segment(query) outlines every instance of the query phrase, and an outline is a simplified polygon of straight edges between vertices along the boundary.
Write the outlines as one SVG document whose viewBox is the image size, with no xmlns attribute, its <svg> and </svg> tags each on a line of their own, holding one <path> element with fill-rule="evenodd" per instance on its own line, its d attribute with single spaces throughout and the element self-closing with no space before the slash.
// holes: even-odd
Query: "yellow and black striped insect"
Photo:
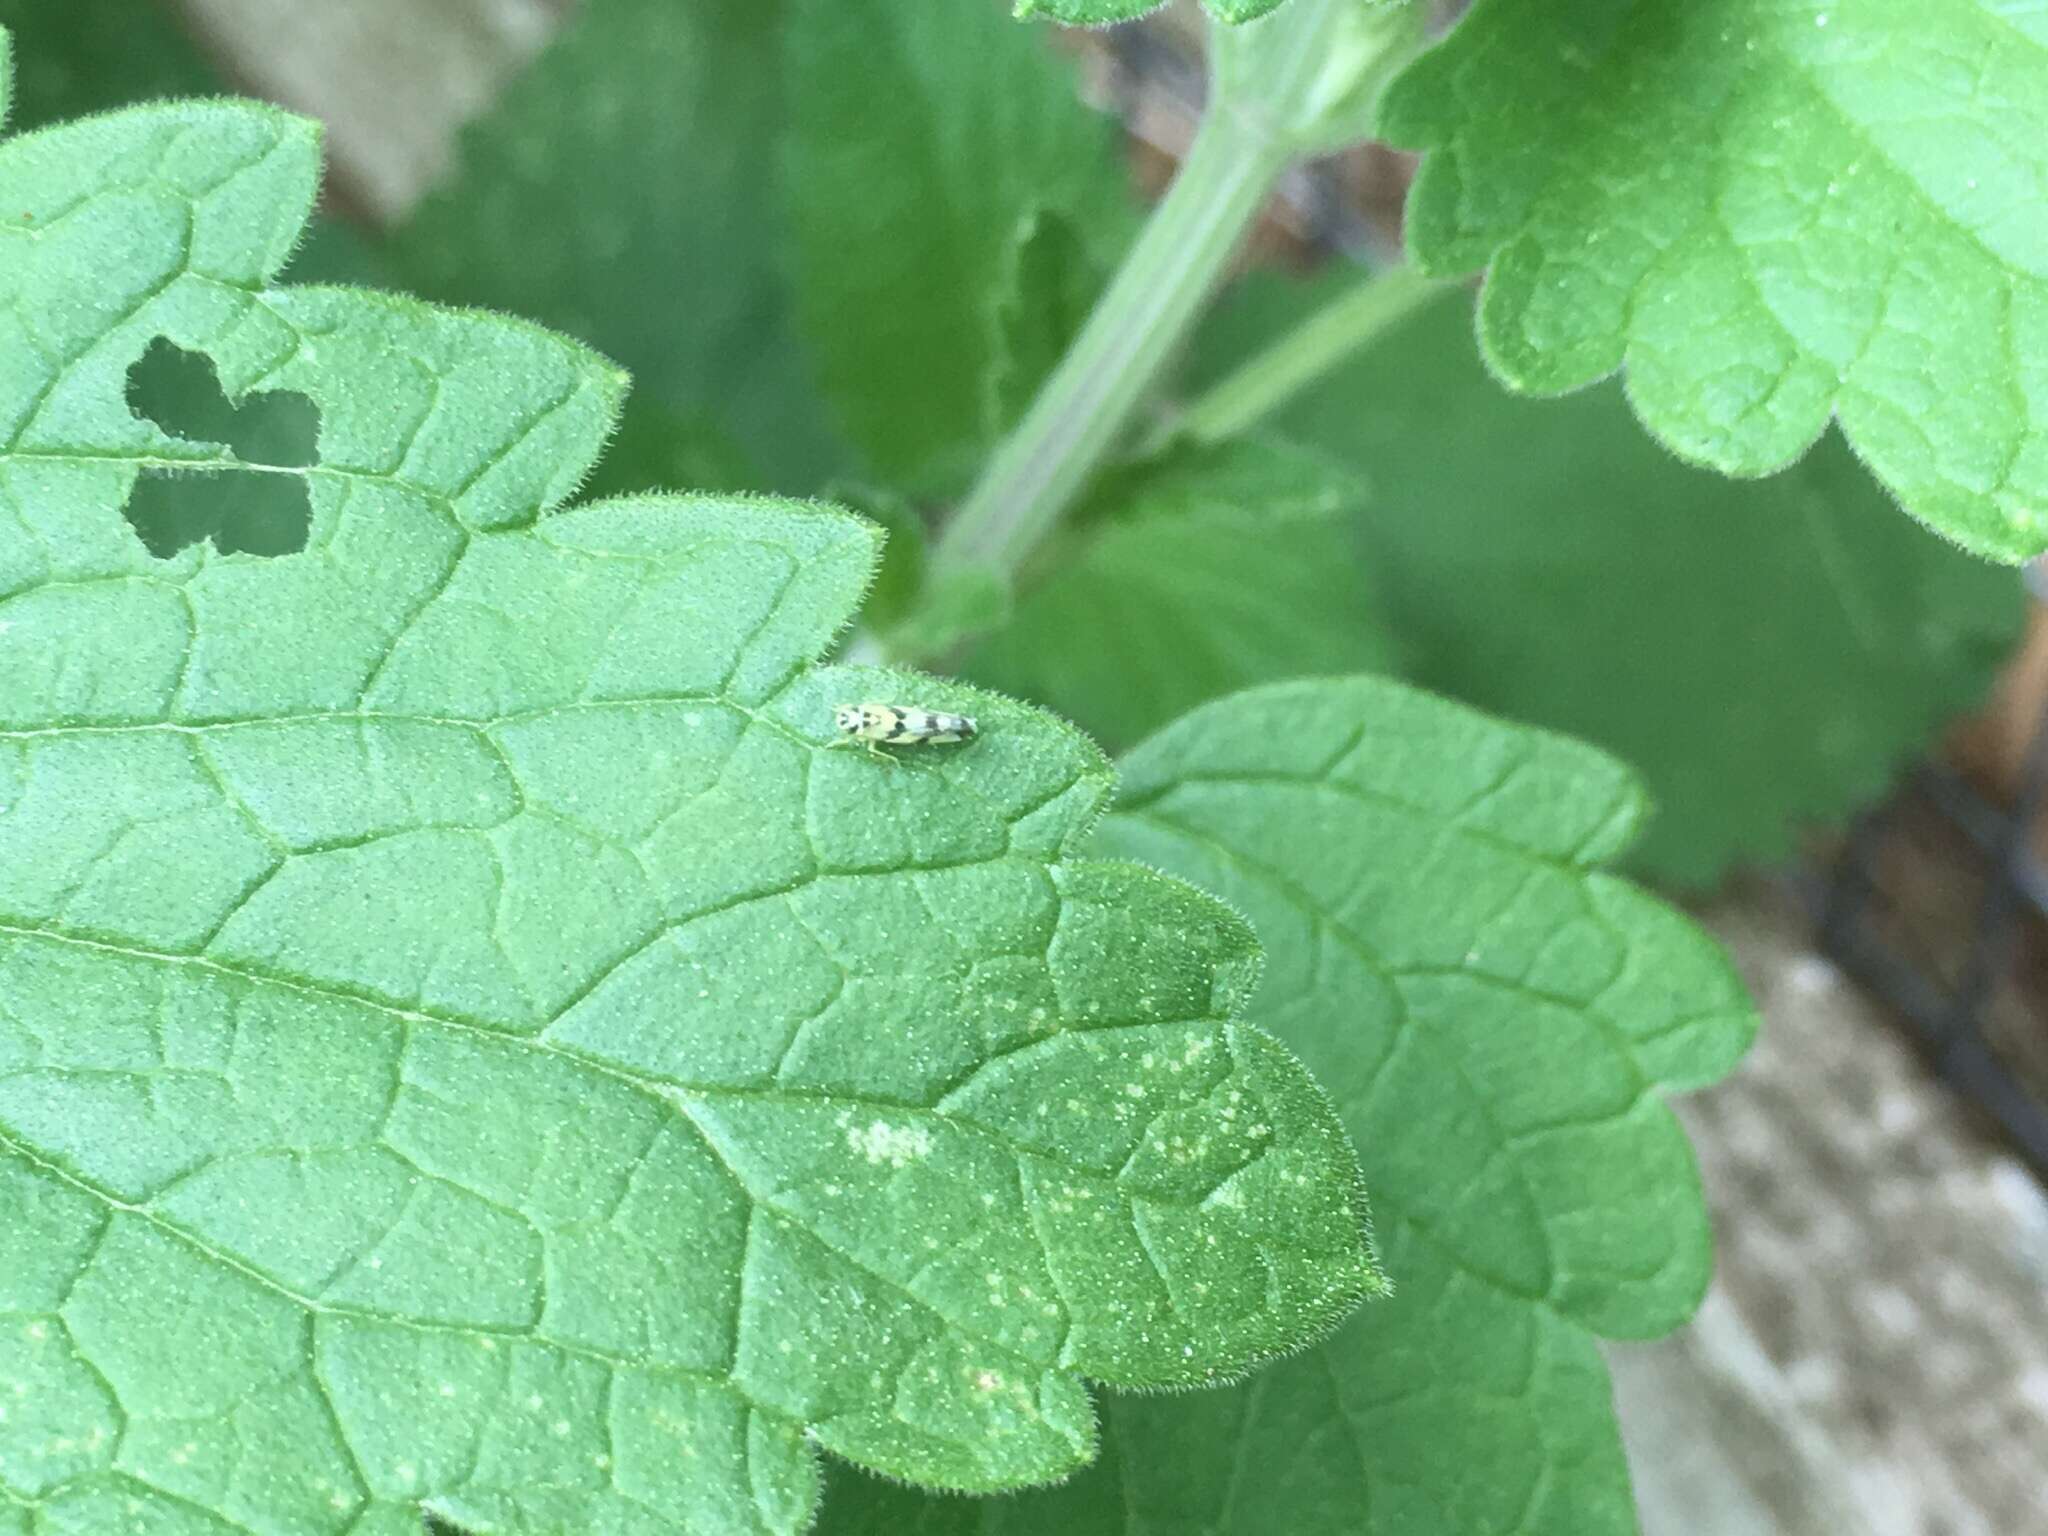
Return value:
<svg viewBox="0 0 2048 1536">
<path fill-rule="evenodd" d="M 857 705 L 839 705 L 835 710 L 835 725 L 845 737 L 875 753 L 879 745 L 913 745 L 955 743 L 972 739 L 978 730 L 974 718 L 952 713 L 869 702 Z"/>
</svg>

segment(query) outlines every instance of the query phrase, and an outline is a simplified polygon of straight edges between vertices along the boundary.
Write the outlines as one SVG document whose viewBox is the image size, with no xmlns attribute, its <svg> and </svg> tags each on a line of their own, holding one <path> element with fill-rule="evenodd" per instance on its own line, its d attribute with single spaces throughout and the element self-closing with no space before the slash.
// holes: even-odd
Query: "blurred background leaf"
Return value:
<svg viewBox="0 0 2048 1536">
<path fill-rule="evenodd" d="M 1738 860 L 1786 856 L 1801 821 L 1839 818 L 1881 794 L 1903 761 L 1982 696 L 2019 632 L 2025 607 L 2018 577 L 1949 546 L 1898 511 L 1832 432 L 1796 467 L 1765 481 L 1733 481 L 1682 464 L 1642 434 L 1613 380 L 1559 401 L 1515 398 L 1487 373 L 1475 347 L 1469 295 L 1457 290 L 1303 393 L 1277 415 L 1275 427 L 1365 473 L 1374 493 L 1362 504 L 1366 559 L 1383 591 L 1385 618 L 1416 681 L 1489 710 L 1587 738 L 1640 769 L 1658 807 L 1636 866 L 1682 884 L 1707 884 Z M 1211 378 L 1360 279 L 1347 270 L 1306 285 L 1268 277 L 1246 284 L 1213 318 L 1198 351 L 1197 378 Z"/>
<path fill-rule="evenodd" d="M 993 295 L 990 317 L 992 334 L 986 367 L 986 438 L 991 442 L 1015 425 L 1079 331 L 1107 279 L 1109 268 L 1089 247 L 1076 222 L 1056 209 L 1039 207 L 1024 214 L 1004 255 L 1004 269 Z"/>
<path fill-rule="evenodd" d="M 970 651 L 962 674 L 1014 694 L 1047 703 L 1095 734 L 1110 750 L 1123 750 L 1194 705 L 1253 684 L 1290 678 L 1388 669 L 1393 655 L 1358 547 L 1362 482 L 1327 456 L 1272 439 L 1248 439 L 1216 446 L 1179 445 L 1106 474 L 1070 519 L 1071 528 L 1046 550 L 1045 575 L 1022 596 L 1009 623 Z"/>
<path fill-rule="evenodd" d="M 997 5 L 916 0 L 788 0 L 792 14 L 785 32 L 791 124 L 785 164 L 801 317 L 838 419 L 874 471 L 912 490 L 958 486 L 988 440 L 986 380 L 997 377 L 1006 396 L 1028 390 L 1064 347 L 1061 316 L 1084 311 L 1135 220 L 1117 123 L 1081 102 L 1073 66 L 1050 49 L 1041 30 L 1017 26 Z M 1022 307 L 1053 335 L 1034 340 L 1016 315 Z"/>
<path fill-rule="evenodd" d="M 89 114 L 140 101 L 167 97 L 220 94 L 220 78 L 164 9 L 128 3 L 113 7 L 101 0 L 0 0 L 0 24 L 14 34 L 16 78 L 10 128 L 27 131 L 60 119 Z"/>
<path fill-rule="evenodd" d="M 523 76 L 460 135 L 456 167 L 390 238 L 398 282 L 427 298 L 512 311 L 570 333 L 630 369 L 635 385 L 622 435 L 655 453 L 635 452 L 642 473 L 662 472 L 659 438 L 669 426 L 684 443 L 666 457 L 687 464 L 706 441 L 721 441 L 728 469 L 744 465 L 754 489 L 809 490 L 843 463 L 794 328 L 777 160 L 786 121 L 779 48 L 789 9 L 784 0 L 591 0 Z M 646 489 L 664 482 L 623 479 L 614 471 L 615 488 Z"/>
</svg>

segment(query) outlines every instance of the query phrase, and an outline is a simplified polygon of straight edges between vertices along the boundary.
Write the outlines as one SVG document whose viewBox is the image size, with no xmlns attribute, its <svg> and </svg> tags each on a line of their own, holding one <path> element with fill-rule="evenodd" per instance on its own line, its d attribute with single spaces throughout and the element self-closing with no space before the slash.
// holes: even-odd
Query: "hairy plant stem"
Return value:
<svg viewBox="0 0 2048 1536">
<path fill-rule="evenodd" d="M 1454 280 L 1427 278 L 1408 268 L 1397 268 L 1362 281 L 1278 338 L 1192 402 L 1158 438 L 1182 437 L 1205 443 L 1219 442 L 1254 426 L 1353 355 L 1370 346 L 1415 311 L 1456 284 Z"/>
<path fill-rule="evenodd" d="M 932 550 L 935 576 L 980 567 L 1008 581 L 1126 434 L 1133 416 L 1198 317 L 1282 171 L 1298 155 L 1330 150 L 1367 136 L 1373 104 L 1386 79 L 1422 45 L 1427 8 L 1415 0 L 1295 0 L 1262 20 L 1211 32 L 1211 100 L 1186 161 L 1080 333 L 1015 430 L 996 450 Z"/>
<path fill-rule="evenodd" d="M 1009 574 L 1050 530 L 1117 440 L 1207 301 L 1292 153 L 1260 120 L 1225 106 L 1207 113 L 1180 171 L 1074 342 L 1016 428 L 991 457 L 977 486 L 957 509 L 933 551 L 936 568 L 986 565 Z"/>
</svg>

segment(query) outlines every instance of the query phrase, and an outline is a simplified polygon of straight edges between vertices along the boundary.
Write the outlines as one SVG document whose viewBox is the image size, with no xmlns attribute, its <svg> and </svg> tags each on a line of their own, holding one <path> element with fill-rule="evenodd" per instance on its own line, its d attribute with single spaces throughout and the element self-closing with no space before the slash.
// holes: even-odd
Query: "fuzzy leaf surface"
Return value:
<svg viewBox="0 0 2048 1536">
<path fill-rule="evenodd" d="M 1489 269 L 1479 325 L 1490 362 L 1516 388 L 1545 395 L 1579 387 L 1625 367 L 1630 400 L 1653 434 L 1688 458 L 1738 476 L 1772 473 L 1802 455 L 1836 418 L 1857 452 L 1916 517 L 1980 554 L 2014 562 L 2048 550 L 2048 13 L 2026 0 L 1730 0 L 1688 5 L 1659 0 L 1480 0 L 1441 46 L 1411 67 L 1386 96 L 1380 126 L 1391 141 L 1430 152 L 1410 197 L 1409 240 L 1418 260 L 1435 272 Z"/>
<path fill-rule="evenodd" d="M 1753 1034 L 1754 1013 L 1719 948 L 1686 917 L 1603 869 L 1633 837 L 1645 804 L 1624 768 L 1578 742 L 1499 722 L 1393 682 L 1355 678 L 1257 688 L 1194 711 L 1134 751 L 1097 846 L 1204 882 L 1251 916 L 1270 959 L 1252 1008 L 1322 1073 L 1362 1154 L 1393 1298 L 1358 1312 L 1335 1336 L 1222 1395 L 1108 1399 L 1103 1460 L 1061 1489 L 962 1506 L 847 1475 L 829 1507 L 828 1536 L 1018 1536 L 1054 1530 L 1079 1536 L 1259 1536 L 1282 1529 L 1326 1536 L 1634 1536 L 1631 1494 L 1596 1337 L 1654 1337 L 1689 1316 L 1709 1277 L 1709 1231 L 1690 1146 L 1662 1099 L 1725 1073 Z"/>
<path fill-rule="evenodd" d="M 1093 1454 L 1095 1418 L 1082 1380 L 1192 1386 L 1314 1337 L 1377 1284 L 1359 1217 L 1356 1164 L 1327 1100 L 1279 1044 L 1237 1018 L 1257 965 L 1250 932 L 1214 899 L 1140 868 L 1072 857 L 1111 781 L 1099 754 L 1051 717 L 950 684 L 815 666 L 872 575 L 876 530 L 834 509 L 776 501 L 641 497 L 560 510 L 617 417 L 622 375 L 582 347 L 523 323 L 356 290 L 274 286 L 319 180 L 315 127 L 250 103 L 140 108 L 0 143 L 0 300 L 0 1373 L 30 1390 L 0 1425 L 0 1529 L 209 1536 L 238 1529 L 388 1536 L 433 1511 L 479 1533 L 799 1532 L 815 1512 L 814 1444 L 900 1478 L 981 1490 L 1056 1478 Z M 288 391 L 319 409 L 317 463 L 263 466 L 163 432 L 128 409 L 127 369 L 159 337 L 209 357 L 231 399 Z M 194 544 L 156 559 L 121 516 L 142 475 L 290 476 L 312 505 L 307 547 L 269 559 Z M 838 747 L 832 705 L 906 693 L 980 715 L 978 741 L 892 765 Z"/>
</svg>

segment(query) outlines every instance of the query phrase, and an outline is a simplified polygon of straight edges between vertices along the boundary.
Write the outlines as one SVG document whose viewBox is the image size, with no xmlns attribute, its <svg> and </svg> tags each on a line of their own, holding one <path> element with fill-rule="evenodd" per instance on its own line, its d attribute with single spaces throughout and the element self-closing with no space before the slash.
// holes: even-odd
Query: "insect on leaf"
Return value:
<svg viewBox="0 0 2048 1536">
<path fill-rule="evenodd" d="M 319 179 L 314 125 L 249 103 L 144 107 L 0 142 L 0 666 L 0 1379 L 26 1388 L 0 1425 L 0 1525 L 155 1536 L 227 1529 L 388 1535 L 431 1512 L 490 1533 L 799 1532 L 816 1507 L 815 1445 L 904 1480 L 988 1490 L 1062 1477 L 1094 1453 L 1094 1414 L 1081 1378 L 1165 1387 L 1225 1378 L 1322 1333 L 1378 1282 L 1359 1217 L 1356 1164 L 1328 1102 L 1291 1055 L 1239 1017 L 1257 965 L 1250 931 L 1216 900 L 1142 868 L 1074 856 L 1111 777 L 1086 740 L 1044 714 L 954 685 L 813 663 L 848 619 L 877 559 L 873 526 L 816 505 L 701 497 L 624 499 L 560 510 L 618 413 L 623 377 L 595 354 L 524 323 L 352 289 L 275 287 Z M 316 462 L 284 467 L 170 435 L 129 409 L 127 371 L 160 338 L 210 359 L 229 402 L 290 391 L 318 407 Z M 122 515 L 143 475 L 291 476 L 311 507 L 304 549 L 267 558 L 196 543 L 154 556 Z M 833 703 L 876 696 L 975 715 L 980 737 L 913 763 L 878 763 L 834 745 Z"/>
</svg>

